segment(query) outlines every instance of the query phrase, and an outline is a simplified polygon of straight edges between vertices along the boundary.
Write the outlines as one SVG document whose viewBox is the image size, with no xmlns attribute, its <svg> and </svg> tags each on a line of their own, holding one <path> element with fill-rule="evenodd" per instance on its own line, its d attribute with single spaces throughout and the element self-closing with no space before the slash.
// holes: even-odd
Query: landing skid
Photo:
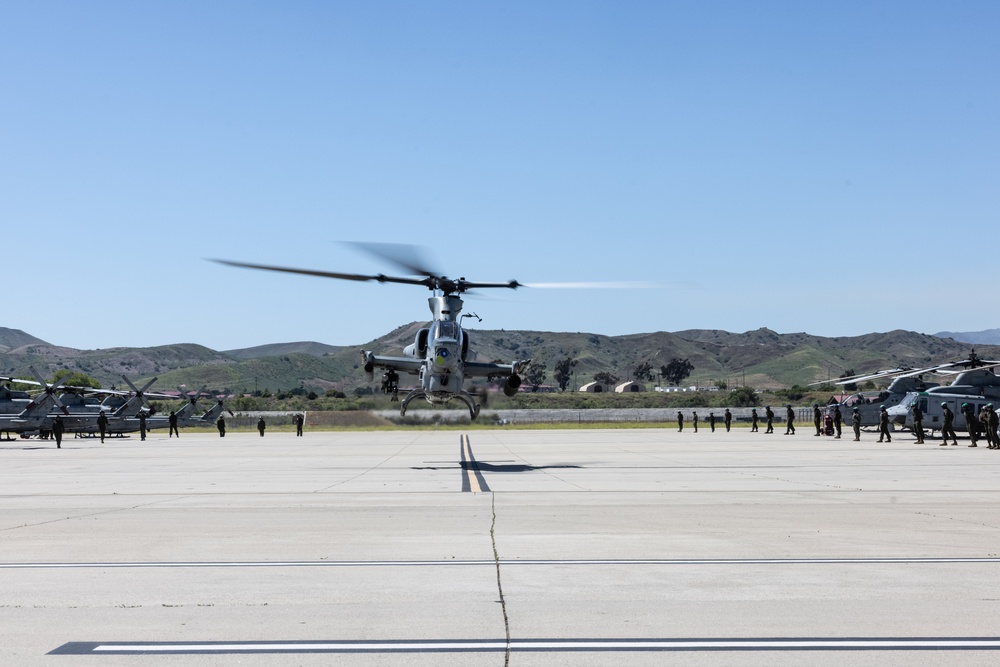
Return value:
<svg viewBox="0 0 1000 667">
<path fill-rule="evenodd" d="M 475 420 L 478 416 L 480 412 L 480 407 L 469 394 L 464 391 L 454 394 L 454 398 L 461 400 L 468 408 L 470 412 L 470 419 Z M 417 398 L 426 398 L 426 393 L 418 389 L 414 389 L 403 399 L 400 409 L 400 416 L 405 416 L 406 410 L 410 402 Z"/>
</svg>

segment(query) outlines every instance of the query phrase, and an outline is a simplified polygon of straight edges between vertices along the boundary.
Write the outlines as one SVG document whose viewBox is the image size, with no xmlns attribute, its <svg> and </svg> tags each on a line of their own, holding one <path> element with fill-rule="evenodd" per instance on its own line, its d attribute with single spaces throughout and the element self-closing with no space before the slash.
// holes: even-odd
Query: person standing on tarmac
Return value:
<svg viewBox="0 0 1000 667">
<path fill-rule="evenodd" d="M 852 426 L 855 436 L 854 441 L 859 443 L 860 439 L 861 419 L 860 413 L 858 407 L 854 407 L 852 417 Z"/>
<path fill-rule="evenodd" d="M 101 442 L 104 443 L 107 429 L 108 425 L 108 418 L 104 410 L 101 410 L 97 419 L 97 425 L 99 429 Z"/>
<path fill-rule="evenodd" d="M 304 417 L 301 413 L 294 416 L 294 421 L 296 428 L 296 436 L 303 436 Z"/>
<path fill-rule="evenodd" d="M 219 433 L 220 437 L 225 437 L 226 433 L 226 424 L 224 418 L 221 414 L 216 423 Z"/>
<path fill-rule="evenodd" d="M 709 417 L 709 423 L 711 431 L 711 432 L 715 433 L 715 425 L 716 419 L 714 415 L 714 412 L 710 412 Z"/>
<path fill-rule="evenodd" d="M 758 423 L 759 419 L 758 414 L 756 408 L 753 408 L 751 412 L 751 432 L 759 432 Z"/>
<path fill-rule="evenodd" d="M 963 403 L 961 409 L 962 413 L 965 418 L 971 442 L 970 447 L 977 447 L 978 425 L 978 421 L 971 407 L 968 403 Z"/>
<path fill-rule="evenodd" d="M 817 403 L 813 403 L 813 417 L 815 429 L 815 436 L 821 436 L 822 432 L 822 416 L 821 411 Z"/>
<path fill-rule="evenodd" d="M 924 432 L 922 424 L 923 414 L 916 402 L 914 402 L 911 407 L 911 411 L 914 423 L 913 428 L 914 435 L 916 436 L 916 444 L 924 444 Z"/>
<path fill-rule="evenodd" d="M 682 432 L 683 430 L 684 424 L 684 420 L 683 413 L 679 410 L 677 414 L 678 428 L 678 432 Z"/>
<path fill-rule="evenodd" d="M 774 413 L 770 407 L 771 406 L 765 406 L 766 428 L 765 433 L 774 433 L 773 425 Z"/>
<path fill-rule="evenodd" d="M 260 418 L 257 424 L 257 427 L 261 437 L 264 437 L 266 427 L 266 423 L 263 417 Z"/>
<path fill-rule="evenodd" d="M 836 433 L 835 439 L 841 439 L 843 417 L 840 409 L 839 404 L 835 406 L 834 411 L 833 420 Z"/>
<path fill-rule="evenodd" d="M 795 435 L 794 418 L 794 412 L 791 404 L 786 404 L 786 435 L 790 434 Z"/>
<path fill-rule="evenodd" d="M 724 414 L 724 423 L 726 431 L 730 433 L 732 419 L 732 415 L 730 410 L 726 407 Z"/>
<path fill-rule="evenodd" d="M 138 417 L 140 436 L 141 441 L 146 441 L 146 414 L 144 411 L 140 411 Z"/>
<path fill-rule="evenodd" d="M 1000 415 L 998 415 L 992 403 L 987 404 L 988 412 L 988 419 L 987 428 L 988 432 L 993 439 L 994 449 L 1000 449 L 1000 433 L 998 433 L 998 429 L 1000 429 Z"/>
<path fill-rule="evenodd" d="M 981 408 L 978 416 L 978 420 L 984 431 L 984 435 L 987 442 L 988 448 L 993 449 L 993 437 L 990 433 L 989 424 L 989 416 L 990 408 L 988 403 Z"/>
<path fill-rule="evenodd" d="M 169 436 L 167 437 L 172 437 L 176 434 L 179 439 L 178 422 L 177 414 L 173 411 L 171 411 L 168 418 L 169 430 Z"/>
<path fill-rule="evenodd" d="M 891 437 L 889 429 L 889 417 L 885 405 L 880 405 L 879 422 L 879 438 L 878 442 L 882 443 L 884 438 L 886 442 L 891 442 Z"/>
<path fill-rule="evenodd" d="M 698 417 L 697 412 L 693 412 L 692 415 L 692 421 L 694 433 L 698 433 Z"/>
<path fill-rule="evenodd" d="M 942 402 L 941 406 L 943 410 L 942 438 L 942 442 L 940 446 L 947 446 L 947 442 L 949 435 L 952 439 L 952 445 L 957 447 L 957 435 L 953 426 L 954 414 L 948 406 L 947 402 Z"/>
<path fill-rule="evenodd" d="M 57 415 L 53 421 L 52 428 L 52 433 L 56 442 L 57 448 L 61 448 L 61 442 L 65 428 L 64 423 L 60 415 Z"/>
</svg>

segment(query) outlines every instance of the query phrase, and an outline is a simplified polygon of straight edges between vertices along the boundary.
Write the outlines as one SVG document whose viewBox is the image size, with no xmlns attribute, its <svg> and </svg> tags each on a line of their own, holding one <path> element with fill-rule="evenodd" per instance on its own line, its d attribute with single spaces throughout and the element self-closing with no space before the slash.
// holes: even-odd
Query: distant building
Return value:
<svg viewBox="0 0 1000 667">
<path fill-rule="evenodd" d="M 579 389 L 580 392 L 595 393 L 601 393 L 607 391 L 603 384 L 596 382 L 591 382 L 584 385 Z"/>
<path fill-rule="evenodd" d="M 645 387 L 640 383 L 635 381 L 628 381 L 622 383 L 615 387 L 614 391 L 617 393 L 633 393 L 645 391 Z"/>
</svg>

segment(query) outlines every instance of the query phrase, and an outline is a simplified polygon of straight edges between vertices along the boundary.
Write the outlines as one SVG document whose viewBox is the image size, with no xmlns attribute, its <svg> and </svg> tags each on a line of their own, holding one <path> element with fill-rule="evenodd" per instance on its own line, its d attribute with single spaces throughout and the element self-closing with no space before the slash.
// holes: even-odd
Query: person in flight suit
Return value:
<svg viewBox="0 0 1000 667">
<path fill-rule="evenodd" d="M 683 413 L 679 410 L 677 414 L 678 428 L 678 432 L 682 432 L 683 431 L 684 421 Z"/>
<path fill-rule="evenodd" d="M 889 417 L 885 405 L 880 405 L 879 422 L 879 438 L 878 442 L 882 443 L 884 438 L 886 442 L 891 442 L 891 437 L 889 429 Z"/>
<path fill-rule="evenodd" d="M 815 436 L 821 436 L 822 429 L 821 424 L 822 420 L 822 416 L 821 411 L 817 403 L 813 403 L 813 416 L 815 431 Z"/>
<path fill-rule="evenodd" d="M 856 442 L 860 441 L 861 418 L 860 413 L 858 407 L 854 407 L 852 417 L 852 426 L 855 436 L 854 441 Z"/>
<path fill-rule="evenodd" d="M 914 434 L 916 437 L 916 444 L 924 444 L 924 432 L 922 424 L 923 414 L 916 402 L 911 405 L 911 411 L 914 423 L 913 430 Z"/>
<path fill-rule="evenodd" d="M 61 448 L 61 442 L 65 428 L 64 423 L 60 415 L 57 415 L 53 421 L 52 428 L 52 433 L 56 442 L 57 448 Z"/>
<path fill-rule="evenodd" d="M 978 421 L 972 409 L 968 403 L 962 403 L 961 411 L 965 418 L 971 442 L 970 447 L 977 447 Z"/>
<path fill-rule="evenodd" d="M 771 406 L 765 406 L 766 428 L 765 433 L 774 433 L 773 425 L 774 413 L 770 407 Z"/>
<path fill-rule="evenodd" d="M 839 404 L 835 406 L 833 418 L 835 430 L 836 432 L 835 439 L 841 439 L 843 417 L 840 409 Z"/>
<path fill-rule="evenodd" d="M 108 418 L 104 411 L 105 410 L 101 410 L 97 419 L 97 425 L 99 429 L 101 442 L 104 443 L 105 439 L 106 432 L 108 425 Z"/>
<path fill-rule="evenodd" d="M 176 413 L 172 410 L 168 418 L 169 430 L 169 437 L 173 437 L 176 434 L 179 439 L 178 423 L 178 419 Z"/>
<path fill-rule="evenodd" d="M 794 418 L 794 412 L 791 404 L 786 404 L 786 435 L 791 434 L 795 435 Z"/>
<path fill-rule="evenodd" d="M 727 432 L 730 432 L 732 419 L 732 415 L 729 409 L 726 407 L 724 414 L 724 424 Z"/>
<path fill-rule="evenodd" d="M 940 446 L 947 446 L 947 441 L 949 434 L 952 439 L 952 445 L 957 447 L 957 435 L 953 427 L 954 413 L 951 411 L 946 402 L 942 402 L 941 406 L 943 409 L 942 442 Z"/>
<path fill-rule="evenodd" d="M 751 432 L 759 432 L 758 425 L 759 417 L 756 408 L 753 408 L 751 412 Z"/>
<path fill-rule="evenodd" d="M 992 403 L 987 404 L 988 411 L 988 420 L 987 429 L 990 435 L 992 436 L 994 444 L 994 449 L 1000 449 L 1000 433 L 998 433 L 998 429 L 1000 429 L 1000 415 L 998 415 Z"/>
</svg>

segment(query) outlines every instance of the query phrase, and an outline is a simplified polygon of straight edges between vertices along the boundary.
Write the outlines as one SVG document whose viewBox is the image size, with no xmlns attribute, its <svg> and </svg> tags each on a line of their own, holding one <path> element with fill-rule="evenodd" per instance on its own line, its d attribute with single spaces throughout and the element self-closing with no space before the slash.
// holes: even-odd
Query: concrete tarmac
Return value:
<svg viewBox="0 0 1000 667">
<path fill-rule="evenodd" d="M 67 438 L 59 451 L 50 440 L 0 441 L 0 665 L 608 665 L 987 665 L 1000 659 L 1000 451 L 917 444 L 905 433 L 888 444 L 815 436 L 805 423 L 795 436 L 685 429 L 422 431 L 268 433 L 192 434 L 100 441 Z"/>
</svg>

